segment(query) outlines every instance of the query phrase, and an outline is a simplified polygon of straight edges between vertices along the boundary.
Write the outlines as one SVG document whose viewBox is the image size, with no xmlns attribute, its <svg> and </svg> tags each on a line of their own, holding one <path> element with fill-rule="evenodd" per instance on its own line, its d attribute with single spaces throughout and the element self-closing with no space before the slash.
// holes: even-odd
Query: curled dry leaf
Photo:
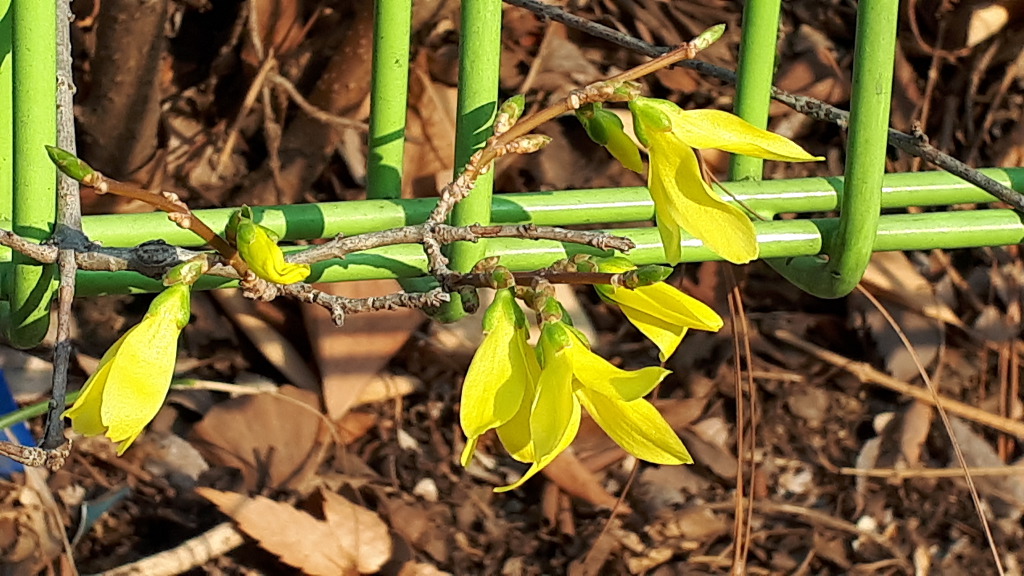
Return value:
<svg viewBox="0 0 1024 576">
<path fill-rule="evenodd" d="M 26 484 L 21 486 L 6 481 L 0 485 L 0 573 L 5 575 L 36 574 L 53 561 L 63 548 L 61 523 L 51 494 L 40 492 L 40 488 L 46 489 L 45 480 L 34 481 L 30 478 Z M 38 470 L 28 469 L 29 474 L 42 475 Z"/>
<path fill-rule="evenodd" d="M 200 487 L 196 492 L 213 503 L 220 511 L 233 519 L 242 531 L 257 540 L 263 548 L 279 557 L 281 561 L 313 576 L 331 576 L 375 573 L 391 557 L 391 540 L 387 526 L 375 513 L 352 503 L 340 496 L 327 491 L 323 492 L 323 511 L 327 521 L 321 520 L 288 504 L 259 496 L 248 497 L 241 494 Z"/>
</svg>

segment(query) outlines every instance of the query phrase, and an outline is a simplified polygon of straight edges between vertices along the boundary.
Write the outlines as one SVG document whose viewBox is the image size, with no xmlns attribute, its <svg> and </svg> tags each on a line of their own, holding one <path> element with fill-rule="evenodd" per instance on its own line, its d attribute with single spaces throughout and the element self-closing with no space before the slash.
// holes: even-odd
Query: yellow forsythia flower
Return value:
<svg viewBox="0 0 1024 576">
<path fill-rule="evenodd" d="M 682 339 L 690 328 L 717 332 L 723 325 L 723 320 L 715 311 L 700 301 L 663 282 L 631 289 L 609 285 L 595 285 L 596 290 L 602 299 L 620 308 L 629 321 L 658 346 L 660 359 L 663 363 L 675 351 Z M 620 256 L 598 260 L 598 270 L 602 272 L 620 273 L 637 268 L 627 259 Z"/>
<path fill-rule="evenodd" d="M 233 231 L 237 247 L 242 258 L 256 275 L 265 280 L 281 284 L 292 284 L 303 280 L 308 277 L 311 271 L 310 266 L 306 264 L 296 264 L 286 262 L 282 251 L 276 243 L 279 238 L 274 232 L 254 222 L 251 208 L 244 206 L 232 218 Z"/>
<path fill-rule="evenodd" d="M 714 148 L 733 153 L 773 160 L 796 162 L 823 160 L 809 154 L 798 145 L 783 137 L 757 128 L 736 116 L 726 112 L 715 110 L 684 111 L 673 103 L 664 100 L 641 97 L 629 102 L 637 136 L 648 149 L 650 160 L 648 185 L 655 207 L 657 224 L 668 262 L 674 264 L 680 261 L 681 229 L 701 240 L 709 249 L 728 261 L 739 264 L 748 262 L 759 256 L 755 230 L 747 215 L 740 209 L 723 201 L 703 178 L 694 149 Z"/>
<path fill-rule="evenodd" d="M 519 431 L 520 436 L 529 438 L 532 465 L 522 478 L 510 485 L 495 490 L 499 492 L 515 489 L 541 470 L 570 445 L 579 430 L 582 406 L 592 418 L 609 436 L 629 453 L 643 460 L 663 464 L 691 463 L 692 459 L 679 438 L 655 408 L 644 397 L 670 372 L 659 367 L 649 367 L 634 371 L 628 371 L 617 368 L 592 352 L 578 331 L 562 321 L 549 321 L 544 324 L 539 342 L 542 369 L 536 388 L 536 398 L 532 401 L 527 422 L 516 425 L 529 427 Z"/>
<path fill-rule="evenodd" d="M 527 343 L 527 332 L 525 316 L 517 304 L 511 289 L 501 289 L 496 292 L 493 302 L 484 315 L 483 323 L 486 334 L 469 367 L 463 386 L 460 414 L 461 425 L 468 439 L 460 461 L 464 467 L 469 464 L 480 436 L 489 430 L 496 429 L 503 444 L 512 456 L 520 461 L 531 462 L 532 458 L 528 424 L 529 410 L 535 394 L 535 383 L 539 376 L 540 368 L 533 350 Z"/>
<path fill-rule="evenodd" d="M 178 283 L 167 288 L 154 299 L 142 321 L 120 337 L 101 359 L 98 370 L 89 378 L 76 402 L 63 416 L 71 418 L 74 431 L 87 436 L 106 435 L 111 441 L 120 443 L 117 454 L 123 454 L 160 409 L 167 395 L 174 369 L 179 335 L 190 319 L 190 283 Z"/>
</svg>

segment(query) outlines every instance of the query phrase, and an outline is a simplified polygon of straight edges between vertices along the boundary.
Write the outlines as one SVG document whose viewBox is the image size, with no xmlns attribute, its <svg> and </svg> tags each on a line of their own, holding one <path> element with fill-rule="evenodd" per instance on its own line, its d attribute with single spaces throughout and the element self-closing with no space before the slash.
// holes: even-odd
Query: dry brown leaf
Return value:
<svg viewBox="0 0 1024 576">
<path fill-rule="evenodd" d="M 934 413 L 933 408 L 928 404 L 915 400 L 907 408 L 903 413 L 902 424 L 899 436 L 900 449 L 904 460 L 909 467 L 917 467 L 921 465 L 921 455 L 931 427 Z"/>
<path fill-rule="evenodd" d="M 447 506 L 439 505 L 430 505 L 420 502 L 408 503 L 396 498 L 387 500 L 384 504 L 387 516 L 393 529 L 407 542 L 419 550 L 423 551 L 435 561 L 441 563 L 447 562 L 450 555 L 448 540 L 446 536 L 445 521 L 440 518 L 449 518 L 450 510 Z"/>
<path fill-rule="evenodd" d="M 362 390 L 354 405 L 371 404 L 390 400 L 408 395 L 422 388 L 422 381 L 411 376 L 386 373 L 378 373 Z"/>
<path fill-rule="evenodd" d="M 260 351 L 263 356 L 269 361 L 293 384 L 305 390 L 317 390 L 319 387 L 317 378 L 307 365 L 304 356 L 296 350 L 289 340 L 260 317 L 255 311 L 255 303 L 244 298 L 239 290 L 218 290 L 209 292 L 225 310 L 227 314 Z M 302 307 L 311 309 L 319 307 Z"/>
<path fill-rule="evenodd" d="M 436 567 L 430 564 L 423 562 L 407 561 L 398 572 L 398 576 L 451 576 L 451 574 L 440 570 Z"/>
<path fill-rule="evenodd" d="M 348 552 L 350 561 L 355 564 L 356 571 L 364 574 L 375 572 L 391 557 L 392 545 L 389 529 L 376 513 L 355 504 L 343 497 L 327 490 L 322 490 L 324 499 L 323 510 L 328 525 L 333 531 L 342 549 Z"/>
<path fill-rule="evenodd" d="M 967 24 L 967 30 L 966 47 L 973 47 L 990 38 L 1002 30 L 1010 20 L 1009 8 L 998 3 L 976 8 L 972 11 Z"/>
<path fill-rule="evenodd" d="M 558 456 L 546 467 L 542 470 L 543 474 L 569 495 L 582 499 L 600 508 L 609 509 L 613 508 L 618 499 L 606 491 L 599 478 L 584 463 L 580 461 L 572 451 L 565 451 Z M 627 514 L 631 511 L 627 505 L 621 504 L 619 510 Z"/>
<path fill-rule="evenodd" d="M 442 173 L 445 183 L 450 180 L 454 167 L 455 136 L 454 132 L 457 97 L 457 88 L 434 82 L 426 72 L 428 53 L 423 51 L 413 67 L 410 82 L 410 112 L 405 149 L 406 162 L 403 180 L 403 197 L 417 197 L 434 196 L 437 192 L 435 177 Z"/>
<path fill-rule="evenodd" d="M 679 433 L 685 445 L 692 456 L 695 463 L 706 467 L 723 480 L 735 481 L 737 469 L 737 460 L 735 455 L 728 450 L 714 443 L 708 442 L 689 430 L 684 430 Z"/>
<path fill-rule="evenodd" d="M 1007 517 L 1018 523 L 1024 511 L 1024 482 L 1018 474 L 1009 474 L 1004 476 L 979 476 L 973 478 L 981 495 L 990 505 L 994 514 L 998 517 Z M 1005 467 L 1006 465 L 990 442 L 974 430 L 971 425 L 956 417 L 950 417 L 950 424 L 953 435 L 959 443 L 967 467 Z M 949 466 L 958 466 L 951 449 Z"/>
<path fill-rule="evenodd" d="M 904 253 L 897 252 L 874 254 L 864 277 L 865 282 L 885 294 L 902 306 L 887 306 L 887 310 L 910 341 L 923 366 L 927 368 L 937 357 L 945 339 L 944 326 L 940 321 L 962 326 L 962 323 L 952 310 L 938 299 L 931 283 L 920 274 Z M 887 371 L 893 376 L 902 380 L 911 380 L 920 373 L 910 352 L 882 314 L 861 295 L 854 294 L 851 298 L 851 307 L 860 311 L 866 322 L 880 354 L 884 357 Z"/>
<path fill-rule="evenodd" d="M 316 394 L 287 386 L 280 388 L 279 395 L 267 394 L 241 396 L 216 404 L 192 430 L 192 441 L 208 461 L 241 470 L 247 490 L 255 492 L 266 486 L 277 488 L 300 489 L 308 478 L 315 473 L 325 453 L 327 436 L 326 425 L 318 415 Z"/>
<path fill-rule="evenodd" d="M 335 326 L 328 313 L 320 307 L 304 306 L 303 313 L 321 375 L 325 409 L 332 420 L 339 420 L 357 403 L 365 387 L 371 383 L 424 319 L 423 313 L 410 309 L 350 315 L 341 329 Z M 398 283 L 392 280 L 370 281 L 317 285 L 318 289 L 330 294 L 354 298 L 378 296 L 400 290 Z"/>
<path fill-rule="evenodd" d="M 680 510 L 670 512 L 670 516 L 648 528 L 648 533 L 654 541 L 659 543 L 667 539 L 681 539 L 702 542 L 708 542 L 729 532 L 732 524 L 723 517 L 704 505 L 696 504 Z"/>
<path fill-rule="evenodd" d="M 887 373 L 900 380 L 912 380 L 919 376 L 920 372 L 912 354 L 889 322 L 876 307 L 860 294 L 853 294 L 850 298 L 851 309 L 859 311 L 869 330 L 878 352 L 884 359 Z M 899 305 L 888 305 L 887 310 L 911 344 L 922 366 L 927 369 L 938 356 L 940 349 L 944 343 L 944 334 L 943 325 L 935 320 L 924 317 Z"/>
<path fill-rule="evenodd" d="M 931 283 L 920 274 L 903 252 L 880 252 L 873 255 L 862 280 L 868 287 L 881 292 L 903 305 L 928 317 L 956 326 L 963 327 L 963 323 L 953 310 L 938 300 Z"/>
<path fill-rule="evenodd" d="M 379 418 L 377 414 L 357 411 L 351 411 L 342 418 L 337 424 L 342 444 L 348 445 L 362 437 L 378 423 Z"/>
<path fill-rule="evenodd" d="M 213 503 L 220 511 L 234 520 L 242 531 L 257 540 L 264 549 L 276 555 L 284 562 L 314 576 L 333 576 L 374 572 L 390 558 L 390 541 L 386 525 L 371 511 L 364 509 L 356 511 L 353 503 L 342 504 L 324 492 L 324 511 L 328 516 L 327 522 L 318 519 L 285 503 L 258 496 L 248 497 L 241 494 L 200 487 L 196 492 Z M 381 533 L 387 541 L 385 546 L 381 541 Z M 357 518 L 354 529 L 351 520 Z M 337 517 L 331 522 L 331 514 Z M 361 537 L 353 538 L 353 532 Z M 340 496 L 331 495 L 343 501 Z"/>
<path fill-rule="evenodd" d="M 57 508 L 44 477 L 45 472 L 38 469 L 26 469 L 27 479 L 25 485 L 4 482 L 0 488 L 0 576 L 28 576 L 40 573 L 64 548 L 64 531 Z"/>
</svg>

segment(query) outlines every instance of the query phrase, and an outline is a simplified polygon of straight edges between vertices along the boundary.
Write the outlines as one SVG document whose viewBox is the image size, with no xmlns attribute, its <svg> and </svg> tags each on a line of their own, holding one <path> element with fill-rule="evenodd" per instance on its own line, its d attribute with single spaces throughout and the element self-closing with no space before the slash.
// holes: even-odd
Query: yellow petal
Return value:
<svg viewBox="0 0 1024 576">
<path fill-rule="evenodd" d="M 721 200 L 703 179 L 695 153 L 670 133 L 653 132 L 649 137 L 650 142 L 651 166 L 649 186 L 655 204 L 661 203 L 665 205 L 657 211 L 659 219 L 664 215 L 692 235 L 698 238 L 711 250 L 728 261 L 739 264 L 746 263 L 756 258 L 758 254 L 755 228 L 747 216 L 739 209 Z M 659 220 L 659 231 L 663 227 Z M 665 253 L 669 255 L 669 245 Z M 668 243 L 663 236 L 663 243 Z"/>
<path fill-rule="evenodd" d="M 625 402 L 582 387 L 576 392 L 580 401 L 594 420 L 614 441 L 631 454 L 645 461 L 662 464 L 678 464 L 693 463 L 692 458 L 679 438 L 653 405 L 642 399 Z"/>
<path fill-rule="evenodd" d="M 599 286 L 598 291 L 601 297 L 618 306 L 630 322 L 659 347 L 661 360 L 664 362 L 675 350 L 688 329 L 692 328 L 709 331 L 717 331 L 724 325 L 721 317 L 705 304 L 665 283 L 660 282 L 655 284 L 631 290 L 626 288 L 609 286 Z"/>
<path fill-rule="evenodd" d="M 666 362 L 675 351 L 688 331 L 688 327 L 678 324 L 669 322 L 662 318 L 634 308 L 621 307 L 621 309 L 627 318 L 641 333 L 658 347 L 660 362 Z"/>
<path fill-rule="evenodd" d="M 611 299 L 622 308 L 632 308 L 664 317 L 666 321 L 691 328 L 708 331 L 717 331 L 723 327 L 723 320 L 714 310 L 699 300 L 663 282 L 632 289 L 615 287 Z"/>
<path fill-rule="evenodd" d="M 527 331 L 517 326 L 521 313 L 512 290 L 497 290 L 492 303 L 484 314 L 483 323 L 486 336 L 474 356 L 463 384 L 460 415 L 460 424 L 468 438 L 473 441 L 488 430 L 501 427 L 514 418 L 518 413 L 523 412 L 518 422 L 510 426 L 522 426 L 523 434 L 517 435 L 510 428 L 508 440 L 513 447 L 510 451 L 519 458 L 529 445 L 528 413 L 533 400 L 534 383 L 539 375 L 539 367 L 534 353 L 526 341 Z M 472 450 L 463 451 L 463 466 L 467 465 L 472 455 Z"/>
<path fill-rule="evenodd" d="M 476 449 L 480 436 L 476 436 L 474 437 L 468 437 L 467 442 L 460 456 L 460 462 L 463 467 L 468 466 L 471 461 Z"/>
<path fill-rule="evenodd" d="M 106 436 L 113 441 L 122 443 L 117 453 L 122 454 L 145 427 L 156 415 L 165 400 L 173 374 L 180 330 L 177 325 L 157 316 L 149 316 L 127 334 L 110 366 L 107 376 L 107 383 L 103 390 L 100 413 L 102 422 L 107 428 Z"/>
<path fill-rule="evenodd" d="M 669 210 L 667 205 L 675 200 L 670 199 L 666 188 L 657 186 L 652 180 L 649 184 L 650 193 L 655 204 L 655 219 L 663 247 L 666 262 L 673 265 L 678 264 L 681 260 L 681 230 L 682 226 L 681 219 L 677 217 Z M 652 175 L 654 170 L 652 166 Z"/>
<path fill-rule="evenodd" d="M 534 351 L 526 342 L 525 329 L 522 329 L 514 340 L 522 355 L 527 369 L 528 376 L 525 380 L 525 386 L 518 409 L 511 419 L 496 429 L 498 435 L 504 447 L 514 459 L 523 462 L 535 462 L 536 458 L 533 449 L 530 427 L 530 415 L 537 394 L 536 383 L 539 378 L 540 370 Z"/>
<path fill-rule="evenodd" d="M 515 330 L 511 323 L 501 323 L 488 333 L 471 361 L 463 386 L 460 414 L 461 426 L 468 437 L 473 438 L 508 421 L 515 413 L 523 395 L 525 374 L 515 375 L 513 369 L 515 351 L 510 346 Z"/>
<path fill-rule="evenodd" d="M 579 411 L 579 407 L 572 393 L 572 365 L 567 350 L 559 350 L 543 368 L 537 386 L 537 396 L 531 409 L 530 425 L 531 435 L 537 462 L 548 462 L 559 452 L 566 447 L 575 435 L 576 429 L 569 430 L 573 413 Z M 570 436 L 567 443 L 565 437 Z"/>
<path fill-rule="evenodd" d="M 689 146 L 700 149 L 713 148 L 733 153 L 773 160 L 794 162 L 821 161 L 823 157 L 811 155 L 794 142 L 782 136 L 756 127 L 735 115 L 719 110 L 698 110 L 684 111 L 673 104 L 675 111 L 668 113 L 673 126 L 672 132 Z"/>
<path fill-rule="evenodd" d="M 572 368 L 566 350 L 551 351 L 547 356 L 548 360 L 543 369 L 537 387 L 537 396 L 532 408 L 530 418 L 530 429 L 535 462 L 519 480 L 505 487 L 496 488 L 494 492 L 503 492 L 516 489 L 540 471 L 571 444 L 578 431 L 581 419 L 581 405 L 572 392 Z"/>
<path fill-rule="evenodd" d="M 311 272 L 309 265 L 289 263 L 285 261 L 283 253 L 272 237 L 272 232 L 248 219 L 243 217 L 237 226 L 236 239 L 238 249 L 243 259 L 257 276 L 266 280 L 281 284 L 291 284 L 305 279 Z"/>
<path fill-rule="evenodd" d="M 72 407 L 65 411 L 62 417 L 71 418 L 74 431 L 85 436 L 94 436 L 106 433 L 107 427 L 102 423 L 101 410 L 103 392 L 108 380 L 112 360 L 116 357 L 117 352 L 124 341 L 137 326 L 133 326 L 130 330 L 120 337 L 103 356 L 97 369 L 84 385 L 80 395 Z"/>
<path fill-rule="evenodd" d="M 627 401 L 644 397 L 671 372 L 662 368 L 652 366 L 633 371 L 628 371 L 616 367 L 603 358 L 594 353 L 573 335 L 573 345 L 567 349 L 572 362 L 573 374 L 582 386 L 594 389 L 604 394 Z"/>
</svg>

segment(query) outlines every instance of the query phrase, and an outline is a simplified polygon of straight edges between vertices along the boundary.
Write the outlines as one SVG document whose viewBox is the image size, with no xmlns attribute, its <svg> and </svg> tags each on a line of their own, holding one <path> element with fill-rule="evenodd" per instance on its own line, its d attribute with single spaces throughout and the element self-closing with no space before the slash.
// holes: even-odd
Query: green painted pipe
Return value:
<svg viewBox="0 0 1024 576">
<path fill-rule="evenodd" d="M 534 223 L 538 225 L 573 226 L 646 221 L 653 218 L 653 204 L 645 187 L 553 191 L 494 195 L 491 222 L 499 224 Z M 336 202 L 288 206 L 254 207 L 258 221 L 288 240 L 329 238 L 341 233 L 349 236 L 424 222 L 437 200 L 431 199 L 403 199 Z M 725 182 L 727 193 L 717 188 L 726 201 L 740 200 L 767 220 L 781 214 L 817 213 L 837 210 L 843 198 L 844 182 L 843 177 L 755 181 Z M 882 207 L 888 209 L 994 202 L 996 198 L 945 171 L 886 174 L 882 184 Z M 110 247 L 130 247 L 158 238 L 177 246 L 196 247 L 204 244 L 198 236 L 171 223 L 162 212 L 138 214 L 96 215 L 83 217 L 84 232 L 92 239 Z M 1004 185 L 1024 192 L 1024 168 L 990 168 L 981 171 Z M 209 209 L 195 212 L 216 231 L 222 231 L 233 209 Z"/>
<path fill-rule="evenodd" d="M 769 118 L 769 107 L 775 69 L 781 0 L 748 0 L 743 11 L 742 33 L 737 72 L 737 82 L 734 112 L 748 122 L 759 128 L 766 129 Z M 730 161 L 730 180 L 761 179 L 763 174 L 763 159 L 733 154 Z"/>
<path fill-rule="evenodd" d="M 1024 240 L 1024 221 L 1014 211 L 1002 209 L 979 210 L 882 216 L 873 247 L 874 251 L 947 249 L 1018 244 Z M 343 261 L 333 260 L 314 265 L 310 282 L 331 282 L 389 278 L 415 278 L 427 275 L 427 263 L 421 247 L 413 244 L 382 248 L 350 255 Z M 838 218 L 819 219 L 780 220 L 755 223 L 762 252 L 766 258 L 812 257 L 820 252 L 824 239 L 836 233 L 841 224 Z M 546 267 L 556 260 L 580 253 L 600 253 L 592 248 L 547 241 L 505 239 L 489 243 L 484 256 L 499 256 L 503 264 L 517 272 Z M 158 282 L 133 272 L 111 272 L 83 271 L 78 276 L 78 296 L 120 293 L 152 292 L 162 289 Z M 637 264 L 664 263 L 664 255 L 657 230 L 651 227 L 614 229 L 609 232 L 630 237 L 638 245 L 628 256 Z M 702 246 L 699 240 L 683 235 L 683 262 L 696 262 L 718 259 L 714 254 Z M 204 277 L 195 286 L 200 290 L 234 286 L 236 282 L 214 277 Z M 292 246 L 288 251 L 300 249 Z"/>
<path fill-rule="evenodd" d="M 13 79 L 11 0 L 0 0 L 0 228 L 10 231 L 13 227 Z M 5 286 L 6 279 L 13 276 L 11 268 L 12 251 L 6 247 L 0 246 L 0 327 L 9 325 L 10 305 L 5 299 L 11 289 Z"/>
<path fill-rule="evenodd" d="M 372 199 L 401 198 L 407 105 L 411 25 L 412 0 L 375 0 L 373 59 L 371 83 L 371 114 L 370 119 L 367 197 Z"/>
<path fill-rule="evenodd" d="M 891 96 L 899 2 L 895 0 L 861 0 L 858 10 L 849 130 L 847 144 L 846 179 L 847 189 L 842 199 L 841 222 L 837 233 L 829 238 L 824 250 L 827 258 L 796 259 L 789 261 L 768 261 L 772 266 L 790 281 L 805 291 L 822 298 L 843 297 L 855 288 L 867 267 L 872 252 L 881 203 L 881 188 L 884 174 Z"/>
<path fill-rule="evenodd" d="M 491 128 L 497 107 L 501 45 L 502 0 L 462 0 L 460 56 L 455 149 L 455 166 L 464 166 L 475 151 L 483 147 L 491 133 Z M 449 221 L 452 225 L 486 224 L 491 222 L 493 171 L 479 176 L 471 194 L 455 206 Z M 452 270 L 467 272 L 483 257 L 487 241 L 475 243 L 459 242 L 449 247 L 447 252 Z M 454 294 L 452 302 L 442 307 L 433 317 L 443 322 L 452 322 L 466 315 L 459 296 Z"/>
<path fill-rule="evenodd" d="M 13 76 L 13 186 L 12 225 L 14 232 L 32 240 L 43 241 L 52 234 L 56 209 L 56 171 L 45 152 L 44 145 L 55 143 L 56 136 L 56 3 L 36 0 L 13 0 L 11 7 Z M 4 276 L 9 285 L 5 292 L 10 295 L 10 316 L 3 324 L 8 341 L 16 347 L 27 348 L 37 345 L 44 338 L 49 326 L 49 307 L 55 288 L 55 267 L 39 265 L 17 253 L 13 258 L 13 267 Z"/>
</svg>

